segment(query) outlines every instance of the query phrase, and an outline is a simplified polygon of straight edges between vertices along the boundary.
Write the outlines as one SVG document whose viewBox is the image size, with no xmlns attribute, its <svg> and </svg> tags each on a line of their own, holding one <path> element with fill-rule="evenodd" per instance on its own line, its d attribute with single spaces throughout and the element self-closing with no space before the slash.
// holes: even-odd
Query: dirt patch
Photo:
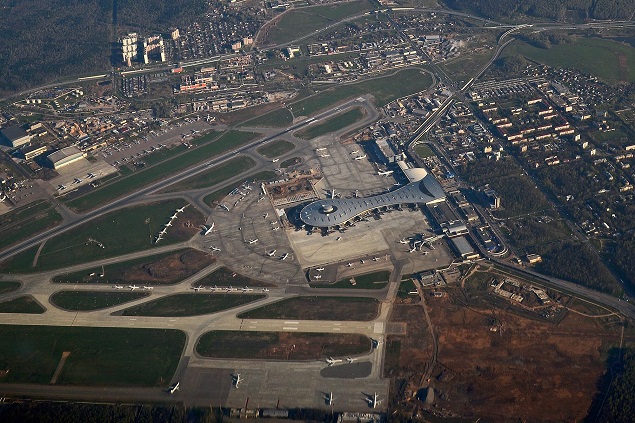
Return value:
<svg viewBox="0 0 635 423">
<path fill-rule="evenodd" d="M 510 421 L 510 415 L 520 421 L 580 421 L 585 417 L 596 390 L 597 383 L 605 369 L 605 354 L 609 345 L 619 343 L 619 332 L 612 330 L 608 331 L 593 319 L 570 312 L 559 324 L 522 317 L 509 311 L 490 308 L 468 307 L 453 299 L 461 293 L 457 290 L 446 297 L 430 299 L 427 304 L 439 346 L 438 361 L 429 382 L 420 380 L 431 358 L 431 350 L 425 320 L 415 306 L 397 305 L 390 320 L 406 322 L 408 326 L 408 336 L 390 336 L 388 342 L 400 342 L 400 349 L 386 365 L 385 374 L 393 378 L 393 394 L 398 394 L 399 408 L 408 412 L 424 405 L 416 399 L 417 392 L 428 384 L 434 389 L 434 402 L 424 407 L 438 414 L 485 418 L 489 421 Z"/>
<path fill-rule="evenodd" d="M 618 63 L 618 77 L 620 81 L 627 82 L 629 79 L 629 72 L 628 61 L 627 57 L 623 54 L 617 53 Z"/>
<path fill-rule="evenodd" d="M 171 255 L 155 262 L 134 266 L 126 269 L 122 269 L 121 279 L 126 282 L 135 281 L 150 283 L 165 284 L 174 283 L 184 279 L 192 275 L 215 262 L 215 258 L 207 253 L 195 250 L 189 250 L 185 252 Z"/>
</svg>

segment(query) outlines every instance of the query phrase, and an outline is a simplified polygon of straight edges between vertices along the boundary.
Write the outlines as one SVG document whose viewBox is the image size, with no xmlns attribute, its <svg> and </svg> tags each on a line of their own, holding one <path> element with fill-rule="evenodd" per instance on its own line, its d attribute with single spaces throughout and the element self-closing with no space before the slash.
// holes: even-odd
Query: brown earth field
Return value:
<svg viewBox="0 0 635 423">
<path fill-rule="evenodd" d="M 621 328 L 619 324 L 607 325 L 603 319 L 587 317 L 571 311 L 557 324 L 523 317 L 506 310 L 469 307 L 456 299 L 462 294 L 458 289 L 441 298 L 426 297 L 426 303 L 438 342 L 438 357 L 429 382 L 422 379 L 432 355 L 432 343 L 422 309 L 420 305 L 395 305 L 390 321 L 407 322 L 407 336 L 391 336 L 387 339 L 384 375 L 392 378 L 391 403 L 402 413 L 411 415 L 419 410 L 426 410 L 436 415 L 460 417 L 474 419 L 481 418 L 489 422 L 560 422 L 583 421 L 598 390 L 598 385 L 605 372 L 609 349 L 620 345 Z M 434 402 L 426 405 L 416 397 L 425 397 L 427 382 L 434 391 Z M 625 332 L 624 344 L 635 342 L 632 330 Z"/>
<path fill-rule="evenodd" d="M 215 258 L 210 254 L 192 249 L 181 251 L 160 256 L 148 257 L 137 260 L 110 265 L 104 268 L 105 278 L 100 278 L 101 268 L 89 269 L 75 273 L 56 276 L 53 281 L 59 283 L 97 283 L 122 284 L 134 283 L 153 284 L 167 284 L 176 283 L 194 274 L 215 262 Z"/>
<path fill-rule="evenodd" d="M 369 352 L 371 348 L 371 340 L 363 335 L 351 334 L 298 333 L 280 332 L 213 331 L 205 334 L 199 338 L 196 347 L 196 352 L 204 357 L 225 358 L 260 359 L 295 360 L 301 360 L 318 359 L 330 356 L 335 357 L 360 354 Z"/>
<path fill-rule="evenodd" d="M 241 275 L 226 267 L 221 267 L 193 284 L 195 286 L 201 286 L 206 287 L 215 286 L 221 286 L 225 287 L 228 286 L 241 287 L 245 286 L 256 287 L 273 287 L 278 286 L 272 283 L 257 280 Z"/>
</svg>

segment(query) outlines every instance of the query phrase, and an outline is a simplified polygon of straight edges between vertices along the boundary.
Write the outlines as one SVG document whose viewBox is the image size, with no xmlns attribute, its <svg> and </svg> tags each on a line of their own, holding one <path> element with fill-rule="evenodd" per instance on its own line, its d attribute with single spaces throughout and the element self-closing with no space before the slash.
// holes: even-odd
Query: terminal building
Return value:
<svg viewBox="0 0 635 423">
<path fill-rule="evenodd" d="M 84 158 L 84 153 L 80 149 L 75 146 L 69 146 L 48 155 L 47 159 L 55 170 L 58 170 L 63 167 L 70 164 L 78 161 Z"/>
<path fill-rule="evenodd" d="M 400 167 L 410 182 L 406 185 L 393 191 L 371 197 L 346 199 L 327 199 L 315 201 L 304 207 L 300 212 L 300 218 L 303 223 L 312 227 L 325 228 L 340 226 L 350 222 L 356 217 L 375 210 L 379 210 L 392 206 L 415 204 L 433 204 L 445 201 L 445 195 L 438 181 L 423 168 L 410 168 L 404 162 L 399 162 Z"/>
</svg>

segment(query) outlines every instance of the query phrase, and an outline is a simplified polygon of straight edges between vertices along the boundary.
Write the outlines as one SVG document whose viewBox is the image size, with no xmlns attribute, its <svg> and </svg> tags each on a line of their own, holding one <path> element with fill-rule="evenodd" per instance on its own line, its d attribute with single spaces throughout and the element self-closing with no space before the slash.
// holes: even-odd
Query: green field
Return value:
<svg viewBox="0 0 635 423">
<path fill-rule="evenodd" d="M 16 313 L 37 314 L 42 314 L 47 310 L 41 306 L 31 295 L 26 295 L 4 302 L 0 302 L 0 313 Z M 1 355 L 0 360 L 1 362 Z"/>
<path fill-rule="evenodd" d="M 368 80 L 362 82 L 343 85 L 328 89 L 315 95 L 296 102 L 289 106 L 295 116 L 308 116 L 337 103 L 347 99 L 366 94 L 372 94 L 377 101 L 377 105 L 381 107 L 398 98 L 427 89 L 433 83 L 430 75 L 417 69 L 404 69 L 393 74 Z"/>
<path fill-rule="evenodd" d="M 310 286 L 317 288 L 332 288 L 355 289 L 381 289 L 387 286 L 390 275 L 390 271 L 379 271 L 381 272 L 376 272 L 352 277 L 340 280 L 332 284 L 313 284 Z M 352 279 L 354 279 L 355 285 L 352 284 Z"/>
<path fill-rule="evenodd" d="M 202 315 L 214 313 L 236 307 L 256 301 L 265 297 L 265 295 L 253 294 L 218 294 L 196 293 L 188 294 L 177 294 L 168 296 L 141 304 L 123 311 L 124 316 L 178 317 Z"/>
<path fill-rule="evenodd" d="M 321 359 L 326 356 L 339 357 L 369 353 L 371 346 L 371 342 L 369 338 L 363 335 L 351 334 L 343 334 L 272 332 L 240 331 L 210 331 L 200 337 L 196 345 L 196 352 L 202 356 L 216 358 L 262 359 L 311 360 Z"/>
<path fill-rule="evenodd" d="M 359 14 L 374 9 L 368 1 L 352 1 L 352 2 L 320 6 L 295 8 L 284 14 L 278 22 L 274 25 L 265 28 L 268 33 L 266 37 L 267 43 L 276 44 L 288 42 L 337 22 L 345 18 Z"/>
<path fill-rule="evenodd" d="M 197 148 L 190 149 L 179 155 L 172 157 L 146 169 L 117 180 L 85 195 L 68 201 L 67 205 L 78 211 L 86 211 L 105 204 L 125 194 L 136 190 L 164 177 L 177 173 L 203 161 L 212 159 L 221 154 L 240 146 L 244 145 L 257 138 L 259 134 L 249 132 L 229 131 L 214 141 Z"/>
<path fill-rule="evenodd" d="M 379 303 L 375 298 L 357 297 L 338 297 L 316 296 L 309 296 L 305 297 L 296 297 L 283 300 L 239 314 L 237 318 L 266 319 L 287 319 L 312 320 L 357 321 L 368 321 L 373 319 L 377 316 L 379 309 Z"/>
<path fill-rule="evenodd" d="M 0 216 L 0 230 L 3 236 L 0 239 L 0 249 L 16 243 L 20 241 L 28 238 L 38 233 L 55 226 L 62 222 L 62 217 L 54 208 L 52 203 L 44 200 L 39 200 L 11 211 Z"/>
<path fill-rule="evenodd" d="M 253 159 L 247 156 L 238 156 L 220 165 L 213 167 L 206 171 L 170 186 L 161 192 L 175 192 L 194 189 L 206 188 L 223 182 L 248 170 L 254 167 L 256 163 Z"/>
<path fill-rule="evenodd" d="M 155 255 L 148 256 L 133 260 L 124 261 L 100 267 L 89 268 L 76 272 L 57 275 L 53 279 L 53 283 L 80 284 L 153 284 L 170 284 L 178 282 L 194 274 L 213 263 L 211 255 L 195 249 L 183 249 Z M 161 271 L 166 268 L 170 268 L 169 272 Z M 102 271 L 105 276 L 101 277 Z"/>
<path fill-rule="evenodd" d="M 270 159 L 273 159 L 287 153 L 291 151 L 295 148 L 294 144 L 288 141 L 282 140 L 277 140 L 258 148 L 257 151 L 260 155 Z"/>
<path fill-rule="evenodd" d="M 14 291 L 20 288 L 21 284 L 20 282 L 10 281 L 1 281 L 0 284 L 0 295 Z"/>
<path fill-rule="evenodd" d="M 160 244 L 155 244 L 153 239 L 177 208 L 182 207 L 187 203 L 182 200 L 170 200 L 164 202 L 121 209 L 86 223 L 68 232 L 48 240 L 41 252 L 36 267 L 31 267 L 35 250 L 31 249 L 17 255 L 0 265 L 0 270 L 10 272 L 28 272 L 57 269 L 72 265 L 121 255 L 158 246 L 187 240 L 198 231 L 197 227 L 185 227 L 174 225 Z M 194 226 L 204 223 L 204 217 L 193 207 L 187 207 L 180 217 L 181 222 L 190 221 Z M 15 268 L 16 263 L 19 267 L 27 264 L 27 267 Z"/>
<path fill-rule="evenodd" d="M 293 117 L 290 111 L 285 108 L 279 108 L 256 118 L 245 121 L 240 126 L 259 127 L 283 127 L 290 126 L 293 122 Z"/>
<path fill-rule="evenodd" d="M 435 154 L 430 147 L 426 144 L 423 143 L 421 144 L 416 145 L 414 149 L 416 154 L 421 158 L 433 157 Z"/>
<path fill-rule="evenodd" d="M 56 306 L 65 310 L 82 311 L 89 311 L 102 309 L 132 301 L 137 300 L 150 295 L 149 293 L 141 292 L 116 292 L 82 291 L 60 291 L 53 294 L 50 298 L 50 302 Z"/>
<path fill-rule="evenodd" d="M 315 138 L 319 136 L 338 131 L 347 127 L 363 119 L 365 114 L 364 109 L 358 108 L 353 109 L 330 118 L 317 125 L 311 125 L 306 128 L 295 133 L 295 136 L 308 140 Z"/>
<path fill-rule="evenodd" d="M 65 385 L 104 386 L 167 386 L 176 368 L 185 344 L 186 337 L 182 331 L 163 329 L 136 329 L 2 325 L 0 329 L 0 339 L 4 340 L 0 345 L 0 369 L 10 369 L 3 381 L 7 383 L 30 383 L 49 384 L 64 351 L 70 353 L 56 383 Z"/>
<path fill-rule="evenodd" d="M 415 297 L 416 296 L 410 293 L 412 292 L 416 292 L 417 290 L 415 285 L 412 279 L 408 279 L 400 282 L 399 288 L 397 293 L 397 297 L 402 299 Z"/>
<path fill-rule="evenodd" d="M 204 277 L 195 283 L 196 286 L 210 287 L 217 286 L 221 286 L 225 287 L 229 286 L 242 287 L 248 286 L 249 287 L 271 287 L 276 285 L 272 283 L 255 280 L 237 273 L 226 267 L 221 267 L 210 274 Z"/>
<path fill-rule="evenodd" d="M 545 64 L 552 67 L 575 68 L 583 72 L 594 75 L 610 83 L 625 82 L 635 82 L 635 47 L 607 39 L 593 38 L 580 38 L 570 44 L 555 45 L 548 49 L 539 48 L 520 41 L 516 41 L 509 45 L 503 53 L 505 57 L 520 54 L 531 60 Z"/>
</svg>

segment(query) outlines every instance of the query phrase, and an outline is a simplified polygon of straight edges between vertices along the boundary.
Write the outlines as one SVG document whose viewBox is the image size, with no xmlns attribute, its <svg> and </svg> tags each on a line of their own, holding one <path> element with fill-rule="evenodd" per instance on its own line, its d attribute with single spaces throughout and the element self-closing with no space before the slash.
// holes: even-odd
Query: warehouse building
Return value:
<svg viewBox="0 0 635 423">
<path fill-rule="evenodd" d="M 27 144 L 31 141 L 31 136 L 18 126 L 12 126 L 0 130 L 0 139 L 5 143 L 7 143 L 14 148 Z"/>
<path fill-rule="evenodd" d="M 65 166 L 78 161 L 84 158 L 84 153 L 78 148 L 74 146 L 69 146 L 53 153 L 48 156 L 47 155 L 47 159 L 55 170 L 57 170 Z"/>
</svg>

